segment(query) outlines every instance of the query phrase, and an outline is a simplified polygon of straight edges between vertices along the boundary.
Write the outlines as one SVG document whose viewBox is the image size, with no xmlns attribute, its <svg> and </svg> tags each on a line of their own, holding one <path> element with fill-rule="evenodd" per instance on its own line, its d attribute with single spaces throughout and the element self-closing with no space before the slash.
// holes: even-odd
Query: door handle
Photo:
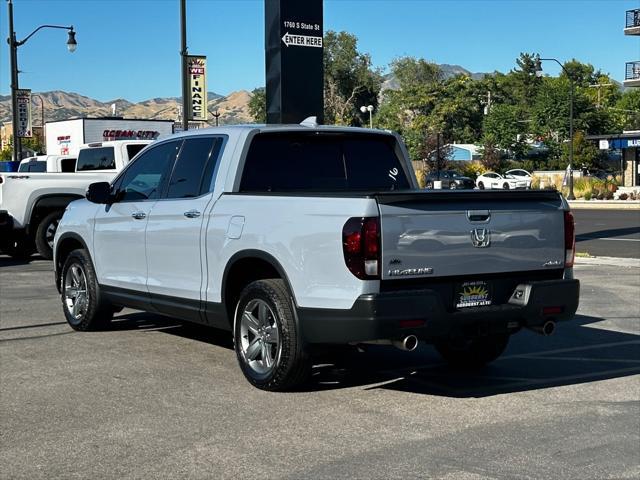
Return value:
<svg viewBox="0 0 640 480">
<path fill-rule="evenodd" d="M 131 215 L 133 218 L 138 220 L 146 218 L 146 213 L 139 211 L 131 214 Z"/>
<path fill-rule="evenodd" d="M 200 212 L 194 209 L 195 210 L 190 210 L 186 212 L 184 212 L 184 216 L 188 218 L 196 218 L 200 216 L 201 214 Z"/>
</svg>

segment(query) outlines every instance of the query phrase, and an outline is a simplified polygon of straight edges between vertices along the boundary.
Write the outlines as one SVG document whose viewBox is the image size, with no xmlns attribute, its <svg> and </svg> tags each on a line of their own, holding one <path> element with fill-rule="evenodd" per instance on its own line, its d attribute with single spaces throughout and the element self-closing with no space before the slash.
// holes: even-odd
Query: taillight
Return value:
<svg viewBox="0 0 640 480">
<path fill-rule="evenodd" d="M 573 267 L 574 263 L 575 251 L 575 225 L 574 218 L 573 214 L 569 211 L 564 211 L 564 234 L 565 256 L 565 267 Z"/>
<path fill-rule="evenodd" d="M 349 219 L 345 224 L 342 231 L 343 245 L 343 251 L 346 265 L 349 269 L 357 278 L 370 280 L 371 279 L 379 279 L 380 257 L 380 226 L 378 217 L 358 218 L 353 217 Z"/>
</svg>

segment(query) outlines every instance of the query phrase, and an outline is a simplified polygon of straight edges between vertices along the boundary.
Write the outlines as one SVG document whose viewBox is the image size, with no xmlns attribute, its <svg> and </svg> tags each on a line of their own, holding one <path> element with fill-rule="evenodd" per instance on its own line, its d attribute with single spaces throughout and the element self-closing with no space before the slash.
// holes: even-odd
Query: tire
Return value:
<svg viewBox="0 0 640 480">
<path fill-rule="evenodd" d="M 310 357 L 305 348 L 295 317 L 291 295 L 282 279 L 269 279 L 252 282 L 242 292 L 236 309 L 234 325 L 234 346 L 241 370 L 250 383 L 260 389 L 270 391 L 282 391 L 294 389 L 306 382 L 310 375 L 311 367 Z"/>
<path fill-rule="evenodd" d="M 505 190 L 509 190 L 510 188 L 509 184 L 508 183 L 504 183 L 503 185 L 503 189 Z"/>
<path fill-rule="evenodd" d="M 433 183 L 431 182 L 427 182 L 425 186 L 426 189 L 433 189 Z"/>
<path fill-rule="evenodd" d="M 447 363 L 457 368 L 470 369 L 479 369 L 497 359 L 504 351 L 508 344 L 509 338 L 509 334 L 500 334 L 477 337 L 470 339 L 451 339 L 435 343 L 435 348 Z"/>
<path fill-rule="evenodd" d="M 113 317 L 113 310 L 111 306 L 101 295 L 94 268 L 87 250 L 78 249 L 71 252 L 65 262 L 61 272 L 61 298 L 63 310 L 68 323 L 74 330 L 81 331 L 97 330 L 106 328 Z"/>
<path fill-rule="evenodd" d="M 56 211 L 49 214 L 42 219 L 38 225 L 35 236 L 35 243 L 38 253 L 45 259 L 50 261 L 53 257 L 53 242 L 55 233 L 60 220 L 64 212 L 62 211 Z"/>
<path fill-rule="evenodd" d="M 456 190 L 457 188 L 457 186 L 455 182 L 451 182 L 449 186 L 449 189 L 452 190 Z"/>
<path fill-rule="evenodd" d="M 25 236 L 21 236 L 20 238 L 15 238 L 4 241 L 4 239 L 0 245 L 0 250 L 15 259 L 21 260 L 25 260 L 32 256 L 35 250 L 35 247 L 31 239 Z"/>
<path fill-rule="evenodd" d="M 484 190 L 485 188 L 484 184 L 483 182 L 479 182 L 478 184 L 478 188 L 481 190 Z"/>
</svg>

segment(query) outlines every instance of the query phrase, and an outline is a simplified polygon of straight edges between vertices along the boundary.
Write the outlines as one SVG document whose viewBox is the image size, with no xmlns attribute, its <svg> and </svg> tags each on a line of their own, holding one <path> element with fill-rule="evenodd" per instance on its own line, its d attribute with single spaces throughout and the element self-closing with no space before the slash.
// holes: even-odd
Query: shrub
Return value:
<svg viewBox="0 0 640 480">
<path fill-rule="evenodd" d="M 629 195 L 629 199 L 632 200 L 636 200 L 637 198 L 637 196 L 635 192 L 631 192 Z"/>
<path fill-rule="evenodd" d="M 629 196 L 625 193 L 623 193 L 619 195 L 618 199 L 621 200 L 627 200 Z"/>
<path fill-rule="evenodd" d="M 417 181 L 420 188 L 425 188 L 426 184 L 426 175 L 424 170 L 416 170 L 415 172 Z"/>
<path fill-rule="evenodd" d="M 605 194 L 604 198 L 607 200 L 612 200 L 614 196 L 612 191 L 608 190 Z"/>
<path fill-rule="evenodd" d="M 596 198 L 599 200 L 604 200 L 605 198 L 605 194 L 602 192 L 600 192 L 598 193 Z"/>
<path fill-rule="evenodd" d="M 584 200 L 591 200 L 592 196 L 592 192 L 590 191 L 586 191 L 584 194 Z"/>
</svg>

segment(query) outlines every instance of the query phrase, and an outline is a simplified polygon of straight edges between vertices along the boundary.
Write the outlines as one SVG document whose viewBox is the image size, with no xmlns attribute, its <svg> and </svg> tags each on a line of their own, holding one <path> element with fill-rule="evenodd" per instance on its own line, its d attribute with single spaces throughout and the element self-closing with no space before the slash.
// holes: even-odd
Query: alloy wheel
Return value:
<svg viewBox="0 0 640 480">
<path fill-rule="evenodd" d="M 82 321 L 88 309 L 89 301 L 86 276 L 81 266 L 77 264 L 73 264 L 68 269 L 65 275 L 64 286 L 65 307 L 70 315 L 78 322 Z"/>
<path fill-rule="evenodd" d="M 276 315 L 267 302 L 261 299 L 251 299 L 244 308 L 240 322 L 240 348 L 247 365 L 257 374 L 261 376 L 268 376 L 278 363 L 281 351 L 280 334 Z"/>
</svg>

